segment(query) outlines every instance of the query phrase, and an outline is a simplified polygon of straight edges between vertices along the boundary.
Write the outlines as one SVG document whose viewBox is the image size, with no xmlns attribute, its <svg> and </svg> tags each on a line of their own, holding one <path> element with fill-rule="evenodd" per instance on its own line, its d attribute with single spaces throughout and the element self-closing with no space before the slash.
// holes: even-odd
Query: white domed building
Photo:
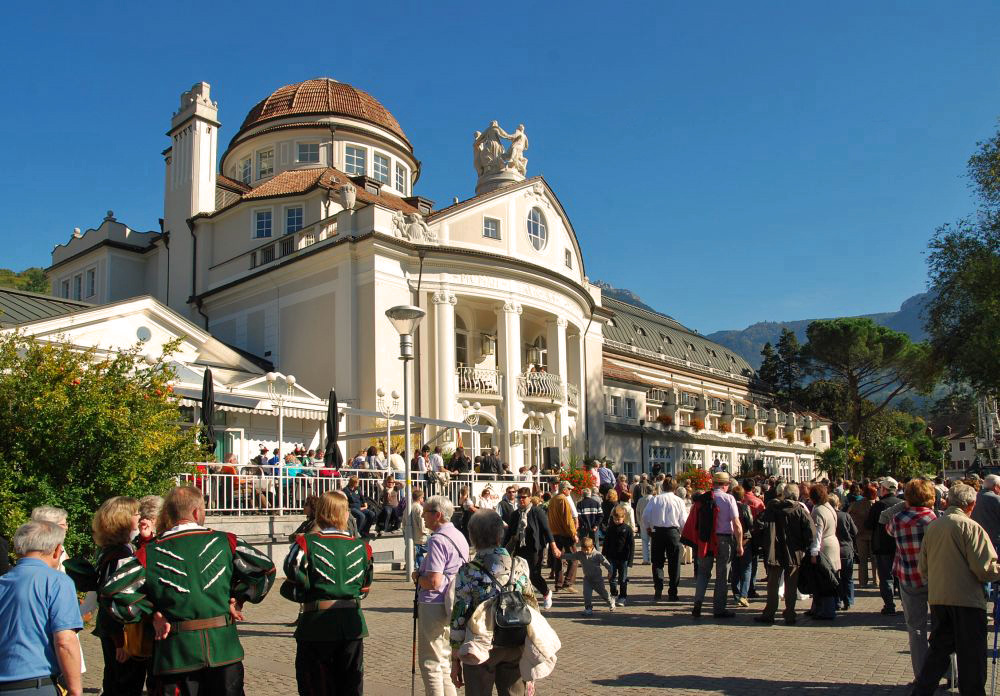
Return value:
<svg viewBox="0 0 1000 696">
<path fill-rule="evenodd" d="M 415 193 L 421 166 L 401 125 L 374 97 L 345 83 L 319 78 L 279 88 L 251 109 L 219 158 L 219 111 L 205 82 L 184 93 L 169 126 L 162 229 L 140 233 L 115 220 L 111 211 L 98 228 L 79 233 L 53 251 L 49 272 L 54 295 L 103 305 L 147 294 L 238 350 L 267 361 L 315 394 L 336 388 L 338 397 L 358 410 L 347 430 L 360 433 L 374 428 L 379 392 L 403 391 L 398 336 L 384 312 L 394 305 L 417 305 L 427 313 L 415 336 L 411 406 L 428 444 L 454 445 L 454 430 L 432 423 L 469 419 L 487 427 L 470 446 L 497 446 L 512 469 L 556 457 L 607 455 L 628 470 L 650 469 L 655 462 L 675 470 L 685 463 L 711 464 L 714 455 L 728 452 L 730 465 L 758 450 L 787 448 L 799 468 L 804 457 L 811 463 L 819 444 L 794 439 L 795 429 L 828 432 L 829 423 L 792 414 L 757 414 L 755 405 L 768 397 L 752 390 L 752 372 L 745 363 L 680 357 L 657 336 L 695 336 L 670 318 L 609 300 L 587 279 L 583 254 L 567 213 L 543 177 L 527 177 L 527 140 L 523 126 L 508 134 L 494 121 L 474 138 L 475 197 L 440 208 Z M 788 420 L 792 440 L 766 439 L 771 416 Z M 765 425 L 758 443 L 734 428 L 748 423 Z M 733 355 L 699 336 L 696 349 Z M 695 431 L 689 421 L 703 410 L 707 425 Z M 657 345 L 636 340 L 635 326 Z"/>
</svg>

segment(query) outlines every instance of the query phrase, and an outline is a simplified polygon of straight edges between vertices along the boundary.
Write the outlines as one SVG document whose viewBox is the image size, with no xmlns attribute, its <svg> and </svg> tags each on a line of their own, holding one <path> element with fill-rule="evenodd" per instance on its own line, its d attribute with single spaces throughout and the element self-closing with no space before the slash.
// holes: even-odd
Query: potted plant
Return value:
<svg viewBox="0 0 1000 696">
<path fill-rule="evenodd" d="M 725 433 L 732 433 L 732 425 L 728 422 L 724 421 L 720 423 L 719 428 L 720 432 Z"/>
<path fill-rule="evenodd" d="M 766 430 L 766 436 L 768 440 L 773 440 L 775 439 L 777 434 L 775 429 L 771 428 Z"/>
<path fill-rule="evenodd" d="M 811 446 L 812 444 L 812 436 L 809 434 L 805 434 L 803 438 L 803 441 L 806 446 Z"/>
<path fill-rule="evenodd" d="M 743 434 L 749 438 L 753 437 L 755 433 L 755 427 L 750 425 L 745 425 L 742 430 Z"/>
<path fill-rule="evenodd" d="M 678 484 L 692 491 L 702 491 L 709 490 L 712 485 L 712 477 L 707 470 L 689 465 L 691 466 L 677 476 Z"/>
<path fill-rule="evenodd" d="M 690 424 L 694 431 L 697 432 L 705 428 L 705 423 L 703 419 L 697 418 L 691 418 Z"/>
<path fill-rule="evenodd" d="M 673 425 L 673 418 L 670 414 L 665 411 L 661 411 L 658 417 L 658 421 L 662 424 L 669 426 Z"/>
</svg>

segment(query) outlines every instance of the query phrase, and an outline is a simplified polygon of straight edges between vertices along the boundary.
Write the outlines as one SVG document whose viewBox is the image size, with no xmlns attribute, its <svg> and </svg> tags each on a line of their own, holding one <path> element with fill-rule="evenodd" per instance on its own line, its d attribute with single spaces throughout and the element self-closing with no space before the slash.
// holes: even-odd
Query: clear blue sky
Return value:
<svg viewBox="0 0 1000 696">
<path fill-rule="evenodd" d="M 250 107 L 280 85 L 326 75 L 369 91 L 394 113 L 413 143 L 424 170 L 415 192 L 443 204 L 473 194 L 470 135 L 495 117 L 509 130 L 522 121 L 530 138 L 529 175 L 543 174 L 561 198 L 580 238 L 589 276 L 634 290 L 649 304 L 704 332 L 775 320 L 887 311 L 925 287 L 924 249 L 935 227 L 972 209 L 963 167 L 976 142 L 993 134 L 1000 111 L 1000 63 L 996 59 L 1000 5 L 994 2 L 718 3 L 630 2 L 233 4 L 173 2 L 161 10 L 140 9 L 146 3 L 8 5 L 1 83 L 8 105 L 0 113 L 4 142 L 0 197 L 6 211 L 0 267 L 48 266 L 51 247 L 68 239 L 73 227 L 96 227 L 107 208 L 135 229 L 155 229 L 162 210 L 164 134 L 181 92 L 200 79 L 211 83 L 227 143 Z"/>
</svg>

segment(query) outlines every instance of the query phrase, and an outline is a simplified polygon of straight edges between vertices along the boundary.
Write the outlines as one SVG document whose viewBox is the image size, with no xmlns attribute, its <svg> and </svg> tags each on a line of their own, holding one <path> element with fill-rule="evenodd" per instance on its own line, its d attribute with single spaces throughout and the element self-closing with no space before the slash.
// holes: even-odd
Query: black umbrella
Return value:
<svg viewBox="0 0 1000 696">
<path fill-rule="evenodd" d="M 215 406 L 214 385 L 211 369 L 205 369 L 202 391 L 201 428 L 201 443 L 206 452 L 214 457 L 217 444 L 215 438 L 214 415 Z"/>
<path fill-rule="evenodd" d="M 338 446 L 339 430 L 339 415 L 335 390 L 330 390 L 328 400 L 328 410 L 326 424 L 326 436 L 327 440 L 324 458 L 325 466 L 339 469 L 343 464 L 343 458 Z"/>
</svg>

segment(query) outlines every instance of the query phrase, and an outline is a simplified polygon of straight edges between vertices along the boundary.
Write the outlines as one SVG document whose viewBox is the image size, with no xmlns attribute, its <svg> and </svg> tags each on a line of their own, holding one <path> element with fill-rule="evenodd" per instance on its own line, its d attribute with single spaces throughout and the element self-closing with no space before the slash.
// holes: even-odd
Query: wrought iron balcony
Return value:
<svg viewBox="0 0 1000 696">
<path fill-rule="evenodd" d="M 457 367 L 458 392 L 463 393 L 501 397 L 502 374 L 499 370 L 470 367 Z"/>
<path fill-rule="evenodd" d="M 517 377 L 517 385 L 518 397 L 522 399 L 542 399 L 562 402 L 565 398 L 563 383 L 559 375 L 547 372 L 526 372 Z"/>
</svg>

